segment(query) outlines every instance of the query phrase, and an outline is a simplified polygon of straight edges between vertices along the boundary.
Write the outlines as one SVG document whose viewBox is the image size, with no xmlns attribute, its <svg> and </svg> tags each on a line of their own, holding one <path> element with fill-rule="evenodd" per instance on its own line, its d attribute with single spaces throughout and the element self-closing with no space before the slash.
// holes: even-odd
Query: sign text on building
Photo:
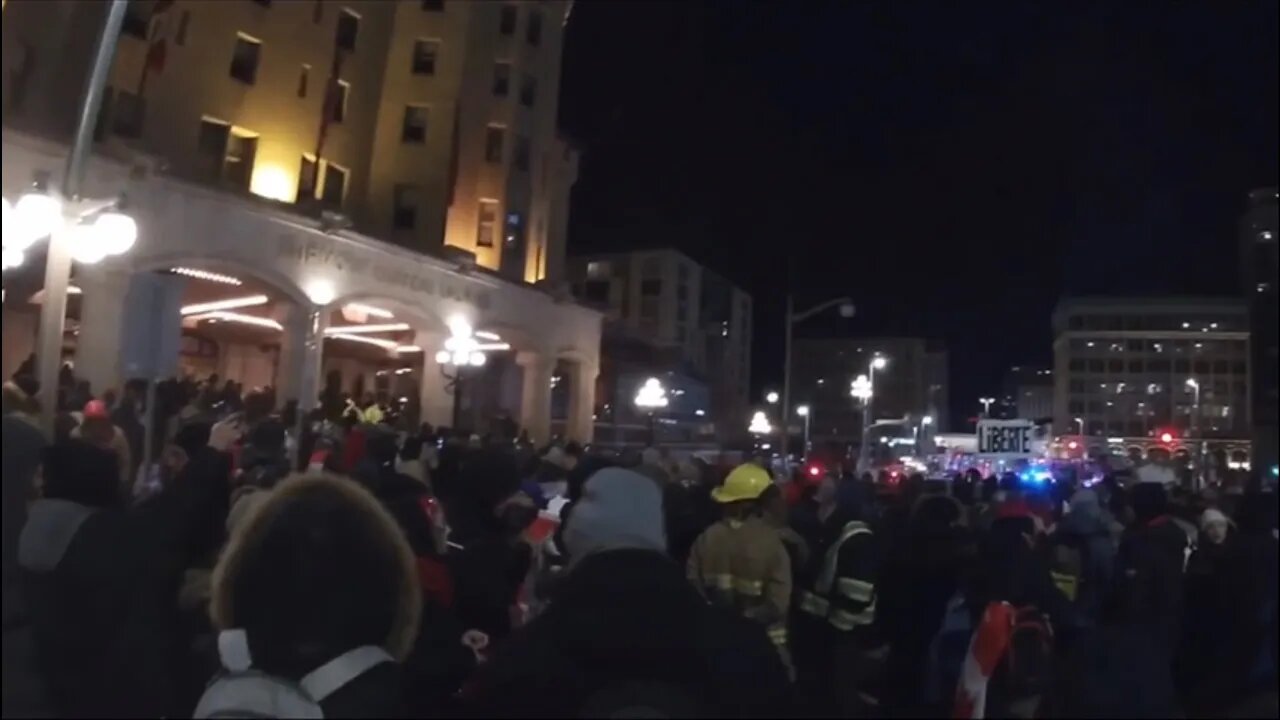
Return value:
<svg viewBox="0 0 1280 720">
<path fill-rule="evenodd" d="M 998 420 L 982 419 L 977 424 L 978 455 L 997 455 L 1009 457 L 1027 457 L 1031 455 L 1035 426 L 1031 420 Z"/>
</svg>

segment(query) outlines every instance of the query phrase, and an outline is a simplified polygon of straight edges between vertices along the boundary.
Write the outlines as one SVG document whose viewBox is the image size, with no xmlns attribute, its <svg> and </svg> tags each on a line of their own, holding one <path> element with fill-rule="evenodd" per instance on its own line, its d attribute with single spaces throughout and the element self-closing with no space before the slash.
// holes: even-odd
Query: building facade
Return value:
<svg viewBox="0 0 1280 720">
<path fill-rule="evenodd" d="M 574 293 L 582 303 L 602 309 L 618 331 L 606 334 L 606 356 L 610 337 L 615 336 L 648 344 L 654 348 L 647 354 L 659 361 L 654 370 L 674 370 L 704 381 L 711 394 L 708 416 L 723 426 L 718 433 L 722 438 L 746 427 L 751 364 L 752 302 L 750 296 L 724 278 L 677 251 L 670 249 L 570 257 L 567 271 Z"/>
<path fill-rule="evenodd" d="M 161 158 L 168 174 L 310 210 L 326 209 L 347 215 L 355 229 L 421 252 L 449 246 L 473 254 L 475 264 L 524 282 L 556 281 L 563 266 L 569 191 L 576 178 L 577 154 L 556 132 L 562 39 L 572 3 L 560 0 L 522 2 L 270 0 L 220 2 L 135 0 L 129 6 L 97 131 L 98 140 Z M 94 46 L 108 3 L 45 0 L 6 7 L 3 26 L 4 120 L 8 127 L 57 138 L 69 138 Z"/>
<path fill-rule="evenodd" d="M 88 197 L 119 198 L 139 225 L 138 243 L 129 253 L 94 264 L 76 264 L 63 353 L 96 393 L 136 377 L 162 379 L 192 368 L 275 390 L 277 397 L 311 409 L 335 372 L 345 392 L 373 388 L 417 404 L 425 422 L 450 426 L 463 406 L 472 417 L 509 415 L 539 441 L 549 438 L 553 378 L 569 393 L 565 433 L 584 442 L 591 438 L 602 316 L 554 290 L 563 268 L 564 230 L 576 156 L 555 134 L 561 38 L 570 6 L 567 2 L 178 2 L 131 2 L 99 118 L 83 191 Z M 49 0 L 5 5 L 3 28 L 3 190 L 11 203 L 41 178 L 57 189 L 94 46 L 109 4 Z M 4 371 L 11 374 L 35 346 L 43 246 L 37 243 L 24 267 L 5 271 Z M 459 320 L 502 341 L 485 366 L 450 373 L 433 360 Z M 210 302 L 241 309 L 200 314 L 191 309 Z M 413 382 L 386 389 L 388 375 Z"/>
<path fill-rule="evenodd" d="M 1278 306 L 1280 259 L 1277 252 L 1277 239 L 1280 235 L 1276 188 L 1265 188 L 1250 192 L 1248 200 L 1248 207 L 1240 222 L 1240 243 L 1242 294 L 1247 298 L 1250 319 L 1252 380 L 1249 402 L 1252 414 L 1254 465 L 1274 474 L 1277 463 L 1277 445 L 1280 441 L 1280 427 L 1277 420 L 1279 399 L 1277 385 L 1280 380 L 1280 365 L 1278 359 L 1277 325 L 1280 321 Z"/>
<path fill-rule="evenodd" d="M 1002 394 L 992 412 L 995 416 L 1007 419 L 1017 418 L 1048 421 L 1053 417 L 1054 385 L 1051 369 L 1028 366 L 1014 366 L 1006 373 L 1002 386 Z"/>
<path fill-rule="evenodd" d="M 1168 298 L 1132 299 L 1108 298 L 1084 298 L 1061 301 L 1054 314 L 1054 428 L 1060 434 L 1133 438 L 1157 437 L 1166 432 L 1178 438 L 1244 439 L 1250 436 L 1250 343 L 1247 306 L 1235 299 Z"/>
<path fill-rule="evenodd" d="M 862 404 L 850 395 L 852 383 L 858 375 L 869 374 L 869 367 L 874 357 L 883 356 L 887 361 L 885 368 L 875 371 L 873 378 L 872 421 L 899 420 L 918 427 L 925 416 L 933 419 L 933 432 L 945 431 L 949 410 L 949 387 L 947 350 L 939 343 L 921 338 L 885 337 L 881 338 L 798 338 L 793 341 L 791 393 L 793 405 L 810 405 L 810 433 L 813 444 L 858 444 L 862 430 Z"/>
</svg>

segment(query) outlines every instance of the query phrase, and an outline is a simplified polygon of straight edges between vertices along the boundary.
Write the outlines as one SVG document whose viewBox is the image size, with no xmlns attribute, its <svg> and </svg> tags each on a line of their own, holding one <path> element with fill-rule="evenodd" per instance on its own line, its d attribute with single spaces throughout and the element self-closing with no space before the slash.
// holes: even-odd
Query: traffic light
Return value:
<svg viewBox="0 0 1280 720">
<path fill-rule="evenodd" d="M 1165 430 L 1160 433 L 1159 438 L 1162 443 L 1166 444 L 1171 444 L 1175 440 L 1175 436 L 1171 431 Z"/>
</svg>

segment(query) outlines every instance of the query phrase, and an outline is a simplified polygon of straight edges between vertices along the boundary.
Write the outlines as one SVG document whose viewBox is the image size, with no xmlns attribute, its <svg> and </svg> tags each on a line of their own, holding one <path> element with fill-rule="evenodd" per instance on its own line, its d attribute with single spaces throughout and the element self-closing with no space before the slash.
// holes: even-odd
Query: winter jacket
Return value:
<svg viewBox="0 0 1280 720">
<path fill-rule="evenodd" d="M 1083 614 L 1093 620 L 1097 620 L 1103 598 L 1110 587 L 1113 578 L 1116 549 L 1112 539 L 1109 519 L 1095 503 L 1089 506 L 1072 506 L 1071 510 L 1057 525 L 1052 538 L 1053 543 L 1067 547 L 1078 553 L 1080 562 L 1077 592 L 1073 601 Z"/>
<path fill-rule="evenodd" d="M 713 605 L 732 610 L 767 627 L 770 638 L 785 656 L 787 641 L 786 626 L 792 591 L 790 560 L 776 530 L 757 517 L 745 520 L 725 519 L 708 528 L 695 542 L 687 563 L 687 577 Z"/>
<path fill-rule="evenodd" d="M 1166 515 L 1161 515 L 1143 524 L 1130 528 L 1123 536 L 1118 553 L 1116 568 L 1115 608 L 1123 620 L 1143 624 L 1154 630 L 1170 654 L 1177 643 L 1182 620 L 1183 602 L 1183 568 L 1186 561 L 1187 535 Z"/>
<path fill-rule="evenodd" d="M 52 707 L 64 717 L 131 716 L 163 712 L 165 708 L 156 705 L 156 693 L 165 690 L 151 685 L 168 679 L 147 676 L 163 651 L 152 642 L 156 635 L 147 627 L 157 606 L 147 594 L 155 587 L 146 574 L 147 560 L 126 515 L 120 510 L 94 508 L 65 500 L 41 499 L 33 503 L 19 541 L 18 560 L 24 576 L 22 602 L 32 626 L 35 654 L 31 662 L 47 688 Z"/>
<path fill-rule="evenodd" d="M 576 564 L 564 580 L 550 609 L 512 637 L 465 693 L 475 717 L 587 717 L 620 716 L 619 712 L 660 712 L 662 717 L 775 717 L 785 710 L 787 687 L 785 670 L 758 625 L 708 605 L 682 577 L 679 566 L 655 551 L 624 549 L 595 553 Z"/>
</svg>

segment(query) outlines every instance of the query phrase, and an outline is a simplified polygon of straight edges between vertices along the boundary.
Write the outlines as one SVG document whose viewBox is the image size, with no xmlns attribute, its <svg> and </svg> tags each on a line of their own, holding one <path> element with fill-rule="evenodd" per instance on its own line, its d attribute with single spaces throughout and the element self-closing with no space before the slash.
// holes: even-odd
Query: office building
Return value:
<svg viewBox="0 0 1280 720">
<path fill-rule="evenodd" d="M 1017 418 L 1049 422 L 1053 415 L 1054 384 L 1051 369 L 1029 366 L 1014 366 L 1006 373 L 1002 386 L 1002 393 L 991 411 L 993 416 L 1008 419 Z"/>
<path fill-rule="evenodd" d="M 355 229 L 418 251 L 439 251 L 444 245 L 473 255 L 476 264 L 522 282 L 557 281 L 563 265 L 569 191 L 576 178 L 577 154 L 556 132 L 562 38 L 572 4 L 566 1 L 500 2 L 350 0 L 229 0 L 220 2 L 136 0 L 130 3 L 97 130 L 99 141 L 161 159 L 167 174 L 313 211 L 332 210 L 348 216 Z M 44 0 L 6 7 L 3 26 L 4 120 L 8 127 L 58 138 L 69 138 L 98 32 L 109 3 Z"/>
<path fill-rule="evenodd" d="M 1064 299 L 1053 315 L 1055 400 L 1054 427 L 1059 434 L 1141 439 L 1156 437 L 1166 432 L 1179 439 L 1244 440 L 1250 436 L 1249 382 L 1250 378 L 1248 311 L 1244 303 L 1235 299 L 1191 298 L 1094 298 Z"/>
<path fill-rule="evenodd" d="M 708 415 L 719 423 L 718 434 L 728 438 L 746 426 L 751 363 L 752 303 L 750 296 L 724 278 L 676 250 L 664 249 L 577 256 L 569 258 L 567 274 L 580 302 L 606 311 L 607 323 L 619 326 L 616 332 L 605 332 L 603 355 L 610 355 L 610 337 L 624 337 L 654 346 L 650 355 L 659 361 L 654 371 L 677 370 L 705 382 L 712 395 Z"/>
<path fill-rule="evenodd" d="M 792 403 L 810 405 L 810 431 L 813 444 L 857 445 L 862 429 L 862 404 L 850 395 L 852 382 L 859 375 L 868 374 L 868 366 L 877 355 L 885 356 L 888 364 L 873 375 L 872 421 L 899 420 L 907 426 L 918 426 L 924 417 L 932 417 L 934 432 L 945 431 L 949 410 L 949 386 L 946 349 L 941 343 L 921 338 L 899 337 L 876 338 L 797 338 L 793 340 L 791 390 Z"/>
<path fill-rule="evenodd" d="M 1248 199 L 1248 207 L 1240 222 L 1240 244 L 1242 291 L 1249 308 L 1251 344 L 1251 387 L 1249 403 L 1252 411 L 1253 447 L 1256 466 L 1274 474 L 1277 462 L 1277 444 L 1280 440 L 1280 429 L 1277 422 L 1278 391 L 1277 383 L 1280 378 L 1280 367 L 1277 360 L 1278 291 L 1280 284 L 1277 275 L 1280 264 L 1277 254 L 1277 238 L 1280 234 L 1277 207 L 1277 188 L 1266 188 L 1250 192 Z"/>
</svg>

